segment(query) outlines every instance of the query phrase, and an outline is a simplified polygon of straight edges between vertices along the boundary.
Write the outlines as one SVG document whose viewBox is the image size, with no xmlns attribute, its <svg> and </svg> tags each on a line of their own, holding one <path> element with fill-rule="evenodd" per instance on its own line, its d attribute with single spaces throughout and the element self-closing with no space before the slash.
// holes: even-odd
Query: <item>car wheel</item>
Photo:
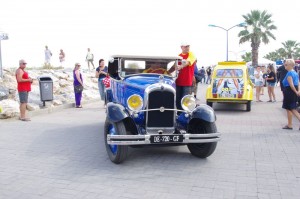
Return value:
<svg viewBox="0 0 300 199">
<path fill-rule="evenodd" d="M 211 102 L 207 101 L 206 104 L 211 107 L 213 107 L 213 102 Z"/>
<path fill-rule="evenodd" d="M 205 158 L 209 156 L 215 151 L 217 144 L 217 142 L 214 142 L 210 143 L 198 143 L 188 144 L 187 146 L 192 155 L 193 155 L 200 158 Z M 202 121 L 195 121 L 197 122 L 193 123 L 192 130 L 191 128 L 193 134 L 202 134 L 213 133 L 217 133 L 217 129 L 215 123 L 213 122 L 208 122 L 204 121 L 200 120 Z"/>
<path fill-rule="evenodd" d="M 251 111 L 251 101 L 248 101 L 246 105 L 246 111 L 249 111 L 247 112 Z"/>
<path fill-rule="evenodd" d="M 113 145 L 107 144 L 107 136 L 108 134 L 113 135 L 126 135 L 126 129 L 124 123 L 122 122 L 123 121 L 114 123 L 115 122 L 111 122 L 106 119 L 105 124 L 104 139 L 107 153 L 111 161 L 117 164 L 118 164 L 125 160 L 127 156 L 128 150 L 128 146 L 120 145 Z"/>
</svg>

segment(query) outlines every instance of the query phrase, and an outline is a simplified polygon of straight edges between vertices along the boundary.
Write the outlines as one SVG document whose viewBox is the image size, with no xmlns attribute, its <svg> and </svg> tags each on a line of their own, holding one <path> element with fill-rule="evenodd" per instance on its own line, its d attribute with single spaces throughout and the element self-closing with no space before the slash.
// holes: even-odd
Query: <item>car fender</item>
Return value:
<svg viewBox="0 0 300 199">
<path fill-rule="evenodd" d="M 110 102 L 108 103 L 107 104 L 107 116 L 110 121 L 114 122 L 118 122 L 128 117 L 129 117 L 129 113 L 126 111 L 125 107 L 119 104 L 111 102 Z"/>
<path fill-rule="evenodd" d="M 215 122 L 216 120 L 216 116 L 213 109 L 209 106 L 204 104 L 200 104 L 202 105 L 196 107 L 194 111 L 193 110 L 191 117 L 192 115 L 191 119 L 201 119 L 208 122 Z"/>
<path fill-rule="evenodd" d="M 247 97 L 246 95 L 247 99 L 247 100 L 252 101 L 253 99 L 253 89 L 252 85 L 247 85 Z"/>
<path fill-rule="evenodd" d="M 105 92 L 106 94 L 106 98 L 107 102 L 112 102 L 113 100 L 113 96 L 112 91 L 110 88 L 105 90 L 107 91 Z"/>
</svg>

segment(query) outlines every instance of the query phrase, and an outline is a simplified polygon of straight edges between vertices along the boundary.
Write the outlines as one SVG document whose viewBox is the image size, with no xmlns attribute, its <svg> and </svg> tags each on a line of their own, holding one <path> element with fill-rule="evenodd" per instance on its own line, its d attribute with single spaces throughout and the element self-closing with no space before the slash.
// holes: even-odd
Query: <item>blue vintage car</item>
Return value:
<svg viewBox="0 0 300 199">
<path fill-rule="evenodd" d="M 107 115 L 105 123 L 104 135 L 106 148 L 109 157 L 111 161 L 117 164 L 125 160 L 128 152 L 128 146 L 153 145 L 187 145 L 192 155 L 202 158 L 206 158 L 214 152 L 220 137 L 215 124 L 216 118 L 215 114 L 212 108 L 204 104 L 196 105 L 196 99 L 191 95 L 184 96 L 181 101 L 182 110 L 177 109 L 176 104 L 176 89 L 175 82 L 178 73 L 177 66 L 184 62 L 181 57 L 138 56 L 126 55 L 114 55 L 109 62 L 108 69 L 111 79 L 111 83 L 110 87 L 106 92 L 106 98 L 107 102 L 106 111 Z M 169 73 L 170 68 L 175 68 L 174 73 Z"/>
</svg>

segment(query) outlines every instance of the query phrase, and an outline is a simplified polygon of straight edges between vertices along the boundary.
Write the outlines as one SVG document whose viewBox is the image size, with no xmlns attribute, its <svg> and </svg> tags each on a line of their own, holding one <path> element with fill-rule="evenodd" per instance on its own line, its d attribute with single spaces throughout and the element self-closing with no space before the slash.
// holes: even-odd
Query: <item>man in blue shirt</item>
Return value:
<svg viewBox="0 0 300 199">
<path fill-rule="evenodd" d="M 194 66 L 194 72 L 193 85 L 193 89 L 194 97 L 196 98 L 198 86 L 197 86 L 200 81 L 200 77 L 198 73 L 197 62 L 197 61 L 196 59 Z"/>
</svg>

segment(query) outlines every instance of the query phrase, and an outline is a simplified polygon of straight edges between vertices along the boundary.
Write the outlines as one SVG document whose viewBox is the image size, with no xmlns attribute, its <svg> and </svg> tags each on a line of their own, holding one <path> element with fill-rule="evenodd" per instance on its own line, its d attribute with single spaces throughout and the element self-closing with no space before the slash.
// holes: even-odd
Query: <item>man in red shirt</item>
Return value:
<svg viewBox="0 0 300 199">
<path fill-rule="evenodd" d="M 194 72 L 194 63 L 195 65 L 196 58 L 192 52 L 190 52 L 190 45 L 187 43 L 183 43 L 181 44 L 181 48 L 182 52 L 178 55 L 183 58 L 182 64 L 178 66 L 177 65 L 178 72 L 179 70 L 178 77 L 176 80 L 176 104 L 178 109 L 182 109 L 181 104 L 181 99 L 186 95 L 188 95 L 192 93 L 193 84 Z M 171 67 L 169 73 L 173 72 Z"/>
<path fill-rule="evenodd" d="M 24 70 L 27 64 L 25 60 L 21 59 L 19 62 L 19 67 L 16 71 L 16 78 L 18 86 L 18 90 L 20 102 L 20 115 L 19 119 L 22 121 L 30 121 L 30 119 L 25 117 L 26 109 L 28 101 L 28 95 L 31 90 L 31 84 L 33 80 L 29 77 L 28 73 Z"/>
</svg>

